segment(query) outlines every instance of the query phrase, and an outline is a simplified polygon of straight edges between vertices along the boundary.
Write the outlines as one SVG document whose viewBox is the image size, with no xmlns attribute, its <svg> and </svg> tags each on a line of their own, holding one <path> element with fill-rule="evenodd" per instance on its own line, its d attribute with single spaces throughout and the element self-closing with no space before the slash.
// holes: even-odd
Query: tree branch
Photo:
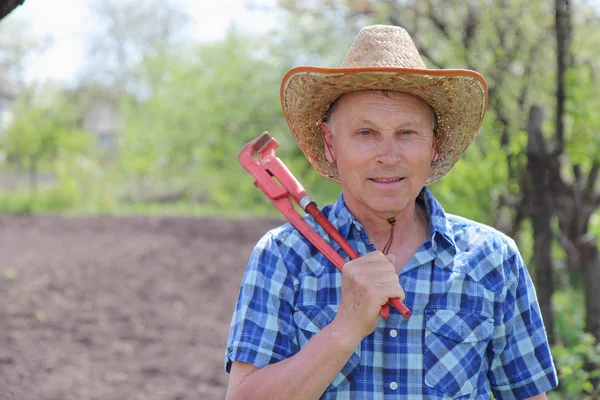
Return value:
<svg viewBox="0 0 600 400">
<path fill-rule="evenodd" d="M 587 178 L 586 185 L 584 192 L 584 197 L 591 200 L 593 197 L 595 192 L 595 188 L 599 171 L 600 173 L 600 164 L 598 161 L 594 161 Z"/>
<path fill-rule="evenodd" d="M 464 30 L 464 34 L 462 42 L 465 49 L 465 53 L 467 68 L 474 70 L 476 69 L 471 61 L 470 53 L 471 46 L 476 34 L 479 23 L 480 10 L 478 6 L 474 4 L 470 4 L 468 10 L 467 15 L 463 22 Z"/>
<path fill-rule="evenodd" d="M 564 150 L 564 124 L 563 117 L 565 109 L 566 95 L 565 75 L 567 67 L 569 32 L 569 13 L 568 0 L 556 0 L 555 5 L 557 55 L 556 66 L 557 64 L 556 82 L 556 91 L 557 107 L 555 120 L 556 132 L 556 143 L 557 147 L 556 151 L 561 155 Z"/>
<path fill-rule="evenodd" d="M 448 27 L 448 25 L 437 16 L 434 11 L 434 7 L 431 3 L 431 0 L 427 0 L 426 6 L 427 8 L 427 15 L 431 22 L 437 27 L 447 40 L 451 40 L 451 36 Z"/>
<path fill-rule="evenodd" d="M 447 68 L 445 64 L 434 59 L 431 55 L 427 48 L 423 46 L 418 39 L 418 36 L 413 32 L 408 32 L 415 40 L 415 44 L 419 53 L 433 64 L 434 67 L 438 69 L 443 69 Z M 388 16 L 388 21 L 393 25 L 405 27 L 404 23 L 399 18 L 395 16 L 390 13 Z"/>
<path fill-rule="evenodd" d="M 533 61 L 537 59 L 540 48 L 541 49 L 544 38 L 545 37 L 541 37 L 531 48 L 529 52 L 529 56 L 526 64 L 524 73 L 523 78 L 528 83 L 523 85 L 520 93 L 518 99 L 519 108 L 523 110 L 529 89 L 531 86 L 531 80 L 527 78 L 532 75 L 533 66 L 537 63 Z"/>
</svg>

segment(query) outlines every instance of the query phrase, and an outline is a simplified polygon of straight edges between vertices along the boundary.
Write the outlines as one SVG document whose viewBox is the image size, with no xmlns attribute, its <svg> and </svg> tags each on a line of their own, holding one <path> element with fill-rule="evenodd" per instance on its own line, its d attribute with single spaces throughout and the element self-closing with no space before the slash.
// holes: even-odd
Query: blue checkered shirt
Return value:
<svg viewBox="0 0 600 400">
<path fill-rule="evenodd" d="M 516 246 L 510 238 L 487 226 L 445 213 L 428 189 L 424 188 L 417 200 L 425 205 L 430 219 L 430 235 L 402 270 L 399 278 L 406 295 L 405 304 L 413 314 L 406 320 L 391 306 L 388 320 L 380 319 L 374 332 L 365 337 L 323 395 L 321 399 L 490 399 L 492 392 L 496 399 L 524 399 L 549 390 L 557 385 L 557 378 L 533 284 Z M 247 362 L 260 368 L 292 356 L 335 317 L 341 297 L 341 273 L 289 223 L 269 232 L 259 241 L 250 258 L 243 280 L 229 335 L 224 366 L 228 373 L 233 360 Z M 337 202 L 322 209 L 323 213 L 361 255 L 375 250 L 364 229 L 347 208 L 341 194 Z M 325 237 L 342 256 L 346 256 L 337 244 L 333 243 L 310 216 L 305 220 Z"/>
</svg>

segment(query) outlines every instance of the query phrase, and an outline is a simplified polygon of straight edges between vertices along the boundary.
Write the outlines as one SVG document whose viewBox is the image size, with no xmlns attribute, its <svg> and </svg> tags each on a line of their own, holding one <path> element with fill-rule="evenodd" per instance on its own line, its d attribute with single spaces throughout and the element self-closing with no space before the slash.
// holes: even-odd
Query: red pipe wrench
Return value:
<svg viewBox="0 0 600 400">
<path fill-rule="evenodd" d="M 264 132 L 256 139 L 246 144 L 239 154 L 238 159 L 241 164 L 255 179 L 254 183 L 295 227 L 323 254 L 341 271 L 346 261 L 309 225 L 305 222 L 293 206 L 292 199 L 305 211 L 314 217 L 317 222 L 323 227 L 330 237 L 334 239 L 348 255 L 352 259 L 357 259 L 359 255 L 338 232 L 325 216 L 321 213 L 316 204 L 307 194 L 305 190 L 279 158 L 275 156 L 275 151 L 279 144 L 270 134 Z M 406 318 L 410 316 L 411 312 L 398 298 L 390 299 L 389 303 L 393 306 Z M 389 308 L 387 304 L 382 307 L 380 314 L 385 320 L 389 315 Z M 258 160 L 253 156 L 258 155 Z M 279 181 L 279 185 L 275 180 Z"/>
</svg>

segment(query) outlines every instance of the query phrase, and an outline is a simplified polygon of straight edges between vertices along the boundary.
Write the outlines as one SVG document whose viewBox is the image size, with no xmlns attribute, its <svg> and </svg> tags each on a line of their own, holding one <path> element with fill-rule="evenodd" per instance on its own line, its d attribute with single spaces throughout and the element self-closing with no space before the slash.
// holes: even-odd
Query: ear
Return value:
<svg viewBox="0 0 600 400">
<path fill-rule="evenodd" d="M 437 161 L 439 159 L 439 155 L 438 144 L 436 139 L 434 136 L 434 138 L 430 154 L 431 154 L 430 159 L 431 162 Z"/>
<path fill-rule="evenodd" d="M 321 122 L 320 127 L 321 132 L 323 136 L 324 141 L 323 142 L 324 150 L 328 163 L 335 163 L 335 156 L 333 153 L 333 134 L 327 122 Z"/>
</svg>

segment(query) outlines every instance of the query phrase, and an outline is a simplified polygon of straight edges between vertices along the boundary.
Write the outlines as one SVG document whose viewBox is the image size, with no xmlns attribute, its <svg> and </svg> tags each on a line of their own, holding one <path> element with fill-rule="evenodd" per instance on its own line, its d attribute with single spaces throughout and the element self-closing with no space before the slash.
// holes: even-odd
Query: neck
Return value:
<svg viewBox="0 0 600 400">
<path fill-rule="evenodd" d="M 352 206 L 348 205 L 349 209 L 353 214 L 361 223 L 365 229 L 371 241 L 377 249 L 383 251 L 384 247 L 390 238 L 392 226 L 389 221 L 390 218 L 394 217 L 396 221 L 394 225 L 394 237 L 391 245 L 392 249 L 396 248 L 403 243 L 409 244 L 418 239 L 421 244 L 427 231 L 427 223 L 424 217 L 425 211 L 418 208 L 415 201 L 406 208 L 394 214 L 387 214 L 363 211 L 355 212 Z"/>
</svg>

